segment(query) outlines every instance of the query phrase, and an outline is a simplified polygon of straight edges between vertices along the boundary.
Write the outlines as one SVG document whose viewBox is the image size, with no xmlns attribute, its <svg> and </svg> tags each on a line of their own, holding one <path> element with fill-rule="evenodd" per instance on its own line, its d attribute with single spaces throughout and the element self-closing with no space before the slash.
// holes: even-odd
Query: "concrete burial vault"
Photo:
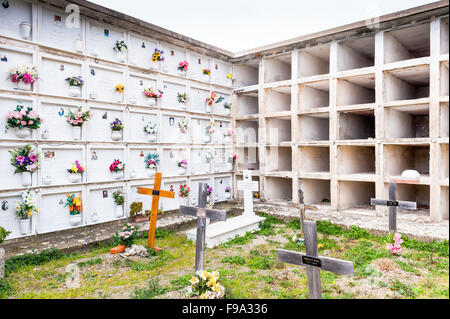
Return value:
<svg viewBox="0 0 450 319">
<path fill-rule="evenodd" d="M 416 184 L 396 182 L 397 198 L 418 203 L 416 212 L 398 209 L 398 214 L 419 214 L 422 220 L 436 222 L 448 219 L 449 203 L 449 2 L 441 1 L 241 52 L 233 53 L 83 0 L 16 0 L 0 8 L 0 74 L 25 64 L 35 66 L 40 79 L 30 86 L 19 85 L 4 76 L 0 80 L 0 226 L 12 231 L 9 239 L 102 223 L 127 218 L 133 202 L 143 202 L 142 212 L 150 209 L 151 201 L 136 191 L 138 187 L 153 188 L 154 170 L 146 166 L 148 157 L 158 156 L 157 170 L 163 174 L 161 189 L 175 192 L 175 199 L 161 198 L 160 209 L 173 211 L 182 205 L 197 206 L 198 183 L 207 183 L 212 189 L 210 200 L 216 202 L 247 196 L 247 206 L 252 197 L 282 205 L 298 201 L 298 189 L 302 190 L 304 203 L 314 205 L 337 214 L 349 212 L 359 214 L 387 215 L 388 207 L 370 205 L 371 198 L 385 199 L 389 197 L 389 182 L 399 179 L 404 170 L 416 170 L 419 174 Z M 29 143 L 41 153 L 41 168 L 32 175 L 30 187 L 34 192 L 41 213 L 33 215 L 28 229 L 20 228 L 14 206 L 27 186 L 11 164 L 8 150 L 22 147 Z M 4 130 L 7 114 L 18 105 L 32 107 L 45 122 L 25 138 L 14 129 Z M 208 245 L 215 245 L 215 239 L 208 240 L 208 234 L 219 238 L 223 232 L 242 232 L 256 228 L 261 218 L 248 209 L 242 217 L 208 225 L 206 235 Z M 79 130 L 73 129 L 64 117 L 78 107 L 94 116 Z M 65 204 L 68 194 L 75 194 L 82 203 L 81 218 L 74 220 Z M 67 171 L 76 159 L 87 168 L 78 182 L 71 178 Z M 117 208 L 112 193 L 121 189 L 126 195 L 123 209 Z M 70 87 L 66 78 L 80 75 L 85 82 L 81 89 Z M 110 172 L 109 168 L 114 159 L 125 163 L 123 175 Z M 148 88 L 164 91 L 161 99 L 148 98 L 143 92 Z M 109 124 L 117 119 L 124 123 L 123 131 L 113 134 Z M 123 40 L 129 49 L 121 53 L 113 49 L 118 40 Z M 188 197 L 179 195 L 183 184 L 191 188 Z M 188 70 L 182 73 L 178 68 L 181 61 L 189 62 Z M 115 86 L 124 84 L 124 93 L 117 93 Z M 162 50 L 163 62 L 152 56 Z M 186 93 L 190 101 L 179 100 Z M 156 132 L 145 131 L 152 126 Z"/>
</svg>

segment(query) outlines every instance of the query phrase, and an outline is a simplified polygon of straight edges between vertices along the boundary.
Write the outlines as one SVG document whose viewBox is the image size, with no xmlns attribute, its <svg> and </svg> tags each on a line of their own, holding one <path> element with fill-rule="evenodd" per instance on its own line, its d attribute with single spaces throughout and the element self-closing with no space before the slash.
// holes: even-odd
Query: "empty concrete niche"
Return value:
<svg viewBox="0 0 450 319">
<path fill-rule="evenodd" d="M 371 139 L 375 138 L 375 118 L 373 110 L 355 110 L 357 111 L 338 112 L 338 125 L 339 139 L 342 140 L 367 139 Z"/>
<path fill-rule="evenodd" d="M 449 52 L 449 18 L 447 17 L 442 19 L 441 18 L 440 38 L 440 48 L 441 54 L 448 54 Z"/>
<path fill-rule="evenodd" d="M 384 63 L 390 63 L 410 59 L 430 56 L 430 23 L 425 23 L 423 24 L 402 28 L 390 31 L 384 33 Z"/>
<path fill-rule="evenodd" d="M 258 171 L 260 167 L 259 160 L 258 147 L 254 146 L 256 147 L 236 147 L 236 153 L 238 157 L 237 160 L 237 169 L 238 171 L 247 170 L 254 170 Z"/>
<path fill-rule="evenodd" d="M 444 220 L 449 220 L 449 187 L 447 186 L 442 186 L 441 189 L 441 218 Z"/>
<path fill-rule="evenodd" d="M 404 170 L 415 170 L 419 172 L 421 176 L 425 177 L 429 176 L 430 149 L 429 145 L 384 145 L 384 156 L 385 176 L 400 176 Z"/>
<path fill-rule="evenodd" d="M 267 158 L 266 167 L 267 171 L 272 172 L 288 172 L 292 171 L 292 151 L 290 146 L 288 147 L 270 146 L 272 147 L 266 147 L 266 160 Z"/>
<path fill-rule="evenodd" d="M 258 141 L 259 129 L 258 120 L 237 120 L 236 123 L 236 130 L 235 134 L 236 138 L 236 143 L 240 144 L 247 143 L 257 143 Z"/>
<path fill-rule="evenodd" d="M 265 59 L 264 62 L 264 82 L 267 83 L 282 81 L 291 79 L 291 54 L 282 55 Z"/>
<path fill-rule="evenodd" d="M 236 87 L 243 87 L 248 86 L 255 85 L 259 84 L 259 60 L 254 60 L 250 61 L 240 64 L 234 65 L 234 77 L 236 80 Z"/>
<path fill-rule="evenodd" d="M 425 217 L 429 217 L 430 197 L 430 189 L 429 185 L 407 184 L 397 183 L 397 187 L 396 195 L 399 200 L 412 201 L 417 203 L 417 210 L 408 210 L 400 208 L 397 210 L 399 214 L 417 215 Z M 385 184 L 387 195 L 388 189 L 388 183 Z"/>
<path fill-rule="evenodd" d="M 341 106 L 363 104 L 375 103 L 375 74 L 368 74 L 366 75 L 356 76 L 338 79 L 337 84 L 337 106 Z"/>
<path fill-rule="evenodd" d="M 375 44 L 375 36 L 370 36 L 368 37 L 364 37 L 346 40 L 342 41 L 338 43 L 338 71 L 342 71 L 361 68 L 374 66 Z"/>
<path fill-rule="evenodd" d="M 384 93 L 385 102 L 423 98 L 429 97 L 429 76 L 430 70 L 429 65 L 421 65 L 412 67 L 396 69 L 384 72 L 385 80 L 385 95 Z"/>
<path fill-rule="evenodd" d="M 443 61 L 440 65 L 440 96 L 442 97 L 449 96 L 449 62 L 447 61 Z"/>
<path fill-rule="evenodd" d="M 244 191 L 240 190 L 237 190 L 237 198 L 242 199 L 244 198 Z M 259 183 L 260 181 L 259 177 L 257 176 L 252 176 L 252 181 L 257 182 Z M 236 181 L 241 181 L 243 180 L 243 176 L 238 174 L 236 176 Z M 252 192 L 255 193 L 260 193 L 258 192 Z M 255 201 L 255 198 L 254 199 Z"/>
<path fill-rule="evenodd" d="M 375 174 L 375 146 L 342 146 L 338 146 L 338 161 L 337 159 L 338 166 L 338 174 L 341 175 L 358 174 L 363 175 L 365 174 L 370 175 Z"/>
<path fill-rule="evenodd" d="M 271 88 L 265 90 L 265 103 L 266 107 L 265 112 L 267 113 L 282 112 L 291 110 L 291 86 L 282 86 L 284 87 Z"/>
<path fill-rule="evenodd" d="M 299 133 L 298 139 L 301 141 L 322 141 L 329 140 L 329 112 L 319 113 L 304 115 L 299 116 Z"/>
<path fill-rule="evenodd" d="M 291 142 L 291 117 L 283 117 L 281 118 L 266 118 L 266 138 L 267 144 L 273 145 L 277 145 L 283 142 Z"/>
<path fill-rule="evenodd" d="M 258 91 L 251 91 L 253 92 L 249 92 L 241 93 L 237 94 L 237 111 L 236 115 L 241 116 L 254 115 L 259 113 Z"/>
<path fill-rule="evenodd" d="M 299 158 L 298 167 L 299 173 L 330 173 L 330 153 L 329 146 L 299 146 Z"/>
<path fill-rule="evenodd" d="M 329 80 L 325 80 L 323 81 L 312 82 L 301 84 L 299 86 L 299 99 L 300 111 L 306 111 L 312 109 L 318 108 L 329 107 Z"/>
<path fill-rule="evenodd" d="M 270 177 L 266 177 L 265 179 L 264 192 L 264 196 L 266 200 L 271 201 L 292 201 L 292 178 Z"/>
<path fill-rule="evenodd" d="M 440 178 L 443 179 L 448 179 L 449 177 L 449 144 L 442 144 L 440 145 L 441 153 L 440 170 Z"/>
<path fill-rule="evenodd" d="M 322 206 L 330 206 L 330 199 L 331 201 L 330 192 L 330 180 L 323 179 L 299 179 L 299 186 L 303 193 L 304 203 L 307 204 L 312 204 Z"/>
<path fill-rule="evenodd" d="M 371 182 L 351 181 L 339 181 L 338 185 L 339 201 L 339 210 L 354 210 L 363 212 L 370 211 L 374 211 L 374 206 L 370 206 L 370 199 L 375 197 L 375 183 Z"/>
<path fill-rule="evenodd" d="M 449 137 L 449 104 L 447 103 L 441 103 L 440 106 L 440 137 Z"/>
<path fill-rule="evenodd" d="M 330 49 L 330 45 L 328 44 L 326 45 L 320 45 L 300 50 L 298 53 L 298 74 L 299 78 L 312 76 L 316 75 L 329 74 Z"/>
<path fill-rule="evenodd" d="M 385 107 L 385 130 L 387 138 L 414 138 L 429 137 L 429 104 L 419 104 L 417 105 L 413 105 L 394 107 Z"/>
</svg>

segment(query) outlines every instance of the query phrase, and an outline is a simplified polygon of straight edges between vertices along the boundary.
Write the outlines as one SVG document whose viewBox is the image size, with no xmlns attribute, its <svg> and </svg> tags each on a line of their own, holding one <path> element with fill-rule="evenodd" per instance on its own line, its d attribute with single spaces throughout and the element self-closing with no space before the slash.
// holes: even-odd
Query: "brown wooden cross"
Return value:
<svg viewBox="0 0 450 319">
<path fill-rule="evenodd" d="M 152 197 L 152 205 L 151 212 L 149 229 L 148 238 L 148 246 L 158 251 L 162 250 L 154 246 L 157 217 L 158 206 L 160 197 L 171 198 L 175 198 L 175 192 L 160 190 L 161 185 L 162 173 L 158 171 L 155 175 L 154 185 L 154 189 L 139 187 L 138 190 L 138 194 L 151 195 Z"/>
</svg>

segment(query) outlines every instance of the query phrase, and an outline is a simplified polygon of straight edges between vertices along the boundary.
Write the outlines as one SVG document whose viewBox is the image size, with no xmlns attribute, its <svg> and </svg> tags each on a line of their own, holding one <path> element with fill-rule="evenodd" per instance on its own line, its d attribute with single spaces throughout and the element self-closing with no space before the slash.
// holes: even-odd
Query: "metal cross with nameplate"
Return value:
<svg viewBox="0 0 450 319">
<path fill-rule="evenodd" d="M 206 227 L 206 219 L 217 220 L 222 221 L 226 221 L 226 212 L 218 210 L 210 209 L 206 208 L 207 199 L 207 195 L 206 193 L 208 185 L 205 183 L 199 183 L 198 202 L 198 207 L 180 205 L 180 214 L 192 216 L 197 217 L 197 224 L 196 247 L 195 274 L 203 270 L 204 258 L 205 243 Z"/>
<path fill-rule="evenodd" d="M 417 206 L 416 202 L 402 201 L 396 201 L 396 182 L 389 182 L 389 200 L 386 200 L 371 198 L 371 205 L 374 206 L 378 205 L 381 206 L 385 206 L 389 207 L 389 232 L 396 232 L 397 228 L 397 207 L 410 210 L 416 210 Z"/>
<path fill-rule="evenodd" d="M 328 257 L 318 256 L 318 243 L 317 230 L 315 221 L 304 221 L 302 226 L 304 230 L 306 253 L 297 252 L 280 249 L 278 251 L 278 261 L 303 266 L 307 269 L 309 299 L 322 299 L 321 289 L 320 272 L 322 270 L 333 272 L 338 274 L 353 275 L 353 262 L 336 259 Z"/>
</svg>

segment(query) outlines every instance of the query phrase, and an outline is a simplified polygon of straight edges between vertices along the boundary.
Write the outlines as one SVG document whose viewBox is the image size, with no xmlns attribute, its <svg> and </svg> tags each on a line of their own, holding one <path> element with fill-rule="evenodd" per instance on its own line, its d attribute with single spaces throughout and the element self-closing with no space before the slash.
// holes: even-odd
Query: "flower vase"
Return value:
<svg viewBox="0 0 450 319">
<path fill-rule="evenodd" d="M 137 100 L 135 96 L 131 96 L 133 97 L 129 97 L 129 103 L 132 104 L 136 104 L 137 102 Z"/>
<path fill-rule="evenodd" d="M 156 166 L 155 168 L 148 168 L 147 172 L 149 177 L 151 177 L 155 176 L 157 168 L 156 170 Z"/>
<path fill-rule="evenodd" d="M 186 110 L 186 104 L 184 103 L 179 103 L 179 105 L 180 109 L 185 110 Z"/>
<path fill-rule="evenodd" d="M 82 175 L 77 173 L 70 173 L 69 176 L 69 181 L 72 183 L 80 183 L 82 179 Z"/>
<path fill-rule="evenodd" d="M 115 98 L 116 102 L 119 103 L 123 103 L 123 93 L 117 93 L 116 91 Z"/>
<path fill-rule="evenodd" d="M 81 126 L 72 126 L 72 138 L 75 140 L 80 140 L 81 136 Z"/>
<path fill-rule="evenodd" d="M 155 106 L 156 104 L 156 99 L 154 98 L 147 98 L 147 105 L 151 106 Z"/>
<path fill-rule="evenodd" d="M 20 31 L 22 39 L 26 40 L 30 40 L 31 32 L 31 24 L 26 22 L 22 22 L 21 24 L 20 22 Z"/>
<path fill-rule="evenodd" d="M 184 167 L 180 167 L 178 171 L 178 174 L 181 175 L 185 175 L 186 173 L 186 168 Z"/>
<path fill-rule="evenodd" d="M 81 95 L 81 87 L 77 86 L 69 86 L 68 95 L 71 97 L 80 97 Z"/>
<path fill-rule="evenodd" d="M 182 77 L 186 77 L 186 71 L 182 71 L 178 69 L 178 70 L 177 74 Z"/>
<path fill-rule="evenodd" d="M 123 175 L 123 171 L 119 171 L 119 172 L 112 173 L 113 175 L 113 179 L 118 180 L 122 179 L 124 174 Z"/>
<path fill-rule="evenodd" d="M 52 179 L 51 176 L 50 176 L 46 175 L 48 176 L 43 176 L 42 179 L 42 183 L 45 185 L 50 185 L 52 183 Z"/>
<path fill-rule="evenodd" d="M 157 135 L 155 134 L 147 134 L 147 141 L 152 142 L 156 142 L 157 139 Z"/>
<path fill-rule="evenodd" d="M 161 66 L 161 71 L 164 73 L 168 73 L 168 68 L 166 64 L 164 63 L 162 63 Z"/>
<path fill-rule="evenodd" d="M 115 217 L 117 218 L 121 218 L 123 215 L 123 206 L 121 205 L 116 205 L 115 208 Z"/>
<path fill-rule="evenodd" d="M 75 51 L 79 53 L 83 53 L 83 44 L 82 40 L 78 39 L 77 39 L 75 43 Z"/>
<path fill-rule="evenodd" d="M 97 93 L 94 91 L 93 91 L 89 93 L 89 98 L 92 99 L 96 99 L 97 97 Z"/>
<path fill-rule="evenodd" d="M 21 173 L 21 177 L 22 185 L 25 186 L 31 186 L 32 184 L 32 173 L 30 172 L 23 172 Z"/>
<path fill-rule="evenodd" d="M 24 235 L 29 234 L 30 231 L 31 219 L 20 219 L 19 222 L 19 228 L 21 235 Z"/>
<path fill-rule="evenodd" d="M 212 109 L 212 105 L 211 107 L 207 102 L 206 107 L 206 113 L 211 113 Z"/>
<path fill-rule="evenodd" d="M 225 199 L 230 199 L 231 197 L 231 193 L 229 192 L 225 192 Z"/>
<path fill-rule="evenodd" d="M 126 58 L 127 56 L 126 52 L 118 51 L 116 53 L 116 57 L 117 61 L 121 63 L 125 63 L 126 62 Z"/>
<path fill-rule="evenodd" d="M 18 83 L 17 81 L 17 89 L 23 91 L 29 91 L 33 90 L 30 88 L 32 87 L 31 83 L 26 83 L 22 80 L 21 79 Z"/>
<path fill-rule="evenodd" d="M 112 131 L 111 135 L 111 139 L 114 141 L 119 141 L 122 137 L 121 131 Z"/>
<path fill-rule="evenodd" d="M 46 130 L 41 133 L 41 138 L 43 139 L 47 139 L 49 138 L 49 134 L 48 130 Z"/>
<path fill-rule="evenodd" d="M 224 115 L 226 116 L 230 116 L 231 114 L 231 109 L 224 109 Z"/>
<path fill-rule="evenodd" d="M 207 135 L 203 136 L 203 142 L 206 143 L 210 143 L 211 141 L 211 137 L 210 135 Z"/>
<path fill-rule="evenodd" d="M 70 215 L 69 220 L 69 224 L 72 226 L 76 226 L 80 224 L 81 222 L 81 214 L 76 214 L 78 215 Z"/>
<path fill-rule="evenodd" d="M 31 129 L 29 128 L 17 128 L 15 131 L 15 135 L 19 138 L 27 138 L 31 137 Z"/>
</svg>

